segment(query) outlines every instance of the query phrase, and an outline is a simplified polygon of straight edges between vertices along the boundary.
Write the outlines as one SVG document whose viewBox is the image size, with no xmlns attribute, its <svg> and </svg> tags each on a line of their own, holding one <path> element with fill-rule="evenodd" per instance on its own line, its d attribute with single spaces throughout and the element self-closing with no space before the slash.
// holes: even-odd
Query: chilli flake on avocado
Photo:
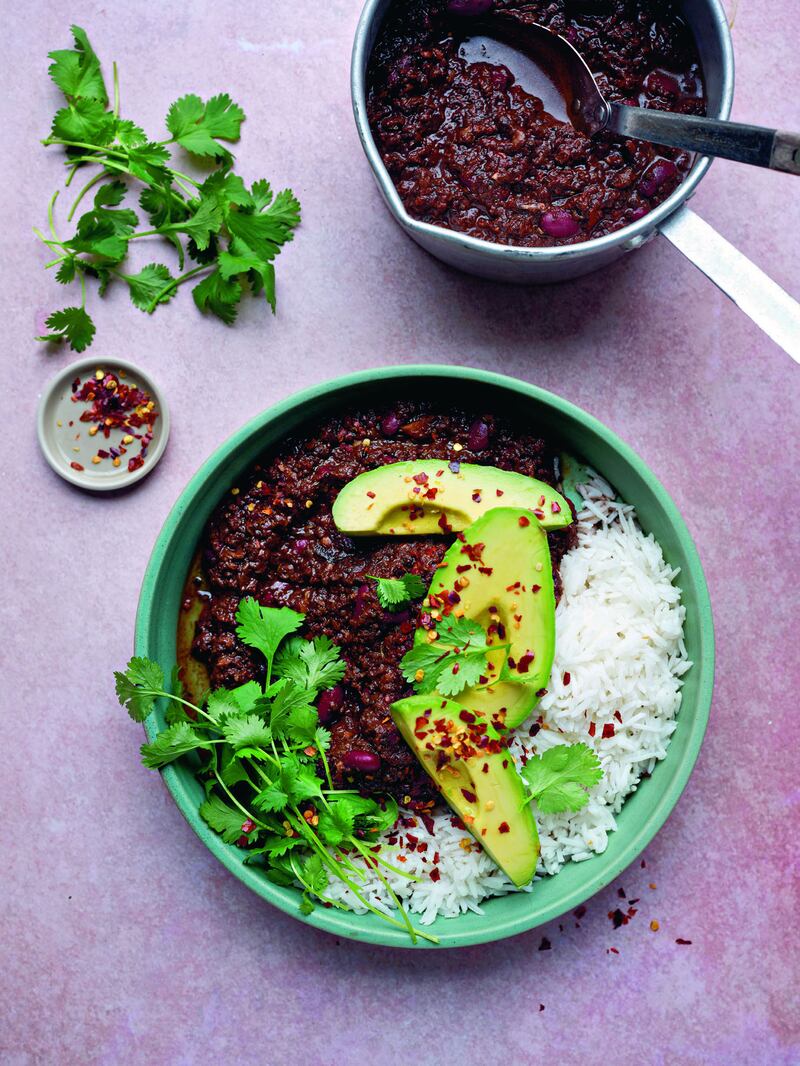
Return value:
<svg viewBox="0 0 800 1066">
<path fill-rule="evenodd" d="M 555 648 L 555 594 L 549 548 L 545 531 L 522 510 L 502 506 L 486 512 L 449 548 L 431 583 L 420 628 L 415 635 L 415 645 L 402 662 L 406 677 L 425 693 L 435 687 L 443 694 L 459 694 L 462 705 L 505 728 L 515 727 L 530 714 L 549 679 Z M 448 619 L 467 619 L 485 631 L 486 654 L 467 679 L 462 672 L 465 662 L 437 659 L 436 651 L 447 639 Z M 432 685 L 431 669 L 436 665 L 436 682 Z M 468 661 L 478 663 L 474 655 Z"/>
<path fill-rule="evenodd" d="M 385 465 L 358 475 L 344 486 L 333 504 L 333 516 L 338 529 L 351 535 L 411 535 L 438 534 L 462 531 L 492 508 L 502 507 L 524 508 L 543 529 L 561 528 L 572 524 L 572 512 L 565 498 L 548 484 L 522 474 L 493 467 L 445 460 L 418 460 Z"/>
<path fill-rule="evenodd" d="M 56 280 L 63 285 L 80 282 L 81 304 L 56 310 L 46 320 L 47 332 L 38 341 L 67 341 L 72 349 L 82 353 L 92 342 L 96 328 L 86 308 L 87 278 L 97 280 L 101 297 L 111 282 L 126 285 L 133 305 L 148 314 L 173 298 L 179 285 L 194 280 L 193 297 L 197 307 L 233 324 L 244 291 L 263 295 L 274 314 L 276 305 L 274 260 L 300 222 L 300 205 L 289 188 L 274 194 L 267 180 L 257 180 L 248 188 L 232 170 L 234 159 L 226 144 L 238 141 L 245 113 L 225 92 L 204 101 L 192 93 L 173 101 L 164 120 L 170 137 L 153 142 L 136 123 L 120 117 L 120 96 L 116 63 L 113 68 L 113 103 L 109 98 L 100 64 L 83 28 L 71 27 L 75 48 L 50 52 L 49 75 L 65 96 L 65 104 L 56 114 L 44 146 L 59 145 L 65 149 L 69 185 L 79 169 L 98 167 L 76 196 L 65 221 L 70 223 L 85 194 L 96 187 L 91 208 L 80 215 L 72 235 L 57 235 L 54 210 L 58 192 L 52 196 L 48 209 L 48 234 L 33 230 L 53 256 L 46 268 L 57 267 Z M 132 240 L 161 235 L 176 251 L 179 273 L 175 275 L 165 263 L 154 262 L 135 273 L 121 269 Z M 172 167 L 169 148 L 177 145 L 212 169 L 202 182 Z M 119 207 L 128 195 L 130 178 L 142 184 L 137 200 L 150 225 L 139 230 L 139 215 L 129 207 Z M 196 264 L 184 271 L 186 255 Z"/>
</svg>

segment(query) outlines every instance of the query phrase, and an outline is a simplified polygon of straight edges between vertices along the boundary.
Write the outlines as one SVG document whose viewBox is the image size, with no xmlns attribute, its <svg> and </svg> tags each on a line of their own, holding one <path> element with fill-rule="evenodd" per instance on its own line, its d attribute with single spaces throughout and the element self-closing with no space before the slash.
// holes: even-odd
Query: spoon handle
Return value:
<svg viewBox="0 0 800 1066">
<path fill-rule="evenodd" d="M 704 117 L 677 114 L 613 103 L 609 105 L 610 114 L 607 129 L 624 136 L 781 171 L 800 176 L 800 134 L 737 123 L 720 121 Z"/>
</svg>

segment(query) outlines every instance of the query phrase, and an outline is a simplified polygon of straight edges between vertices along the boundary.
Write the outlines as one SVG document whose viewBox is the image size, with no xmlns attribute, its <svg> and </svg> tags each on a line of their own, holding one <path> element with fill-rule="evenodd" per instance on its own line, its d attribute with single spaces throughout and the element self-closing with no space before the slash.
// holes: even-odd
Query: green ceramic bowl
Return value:
<svg viewBox="0 0 800 1066">
<path fill-rule="evenodd" d="M 637 511 L 643 527 L 658 539 L 670 564 L 680 568 L 679 582 L 687 613 L 685 642 L 694 666 L 686 676 L 681 711 L 666 759 L 626 802 L 604 853 L 584 862 L 567 864 L 557 876 L 542 880 L 532 891 L 488 900 L 482 915 L 468 914 L 452 919 L 439 918 L 429 930 L 440 939 L 439 947 L 465 946 L 497 940 L 534 928 L 579 905 L 610 882 L 639 855 L 666 820 L 686 784 L 702 742 L 711 703 L 714 662 L 713 622 L 707 589 L 697 551 L 675 504 L 643 461 L 613 433 L 587 413 L 549 392 L 504 376 L 460 367 L 408 366 L 358 373 L 313 387 L 282 402 L 253 419 L 216 450 L 190 481 L 169 515 L 158 538 L 144 578 L 136 624 L 136 653 L 158 660 L 168 671 L 176 659 L 176 629 L 183 584 L 202 531 L 217 502 L 267 449 L 311 420 L 351 405 L 390 403 L 405 393 L 525 417 L 536 429 L 597 469 Z M 300 916 L 296 891 L 276 886 L 242 862 L 242 851 L 225 844 L 197 815 L 203 792 L 188 765 L 176 764 L 165 769 L 163 779 L 188 822 L 210 851 L 254 892 L 296 918 L 340 936 L 376 944 L 411 947 L 407 935 L 374 917 L 318 907 L 309 916 Z M 151 740 L 158 728 L 151 718 L 146 725 Z M 432 946 L 419 939 L 419 948 Z"/>
</svg>

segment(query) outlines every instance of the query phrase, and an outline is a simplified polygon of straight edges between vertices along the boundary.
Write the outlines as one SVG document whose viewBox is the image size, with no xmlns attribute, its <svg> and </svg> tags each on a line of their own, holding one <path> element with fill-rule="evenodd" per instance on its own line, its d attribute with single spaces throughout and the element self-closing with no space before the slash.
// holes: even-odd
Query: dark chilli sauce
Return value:
<svg viewBox="0 0 800 1066">
<path fill-rule="evenodd" d="M 388 792 L 411 807 L 429 807 L 437 793 L 391 720 L 390 703 L 411 693 L 398 664 L 412 644 L 422 604 L 392 613 L 381 608 L 371 576 L 398 577 L 415 572 L 428 585 L 453 536 L 353 538 L 338 531 L 332 519 L 331 507 L 341 488 L 359 473 L 389 463 L 420 458 L 498 466 L 554 483 L 554 451 L 530 427 L 482 411 L 443 410 L 424 403 L 402 401 L 389 410 L 350 411 L 309 428 L 307 433 L 287 440 L 230 490 L 207 526 L 197 563 L 189 577 L 179 640 L 184 678 L 191 686 L 193 667 L 212 688 L 232 687 L 264 676 L 260 657 L 237 639 L 234 618 L 241 597 L 252 596 L 266 606 L 287 606 L 306 615 L 302 636 L 326 635 L 338 645 L 348 668 L 342 683 L 320 697 L 317 711 L 333 737 L 328 759 L 336 782 L 378 792 Z M 557 565 L 575 534 L 569 529 L 549 535 L 558 591 Z"/>
<path fill-rule="evenodd" d="M 530 60 L 486 38 L 466 39 L 446 13 L 446 0 L 395 0 L 381 29 L 368 72 L 368 115 L 376 143 L 407 210 L 414 218 L 497 243 L 536 247 L 566 245 L 611 233 L 643 217 L 670 194 L 687 174 L 693 160 L 687 152 L 601 134 L 591 140 L 568 124 L 558 102 L 532 79 Z M 696 45 L 675 3 L 665 0 L 496 0 L 494 8 L 520 20 L 540 23 L 565 36 L 580 51 L 608 99 L 661 110 L 693 114 L 705 114 L 705 91 Z"/>
</svg>

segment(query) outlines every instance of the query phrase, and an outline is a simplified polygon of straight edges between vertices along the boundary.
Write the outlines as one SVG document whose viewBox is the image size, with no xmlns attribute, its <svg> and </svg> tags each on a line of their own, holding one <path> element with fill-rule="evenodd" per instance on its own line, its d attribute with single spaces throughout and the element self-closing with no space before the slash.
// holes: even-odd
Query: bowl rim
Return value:
<svg viewBox="0 0 800 1066">
<path fill-rule="evenodd" d="M 639 829 L 632 832 L 614 861 L 601 864 L 579 887 L 537 913 L 490 920 L 478 931 L 457 932 L 458 917 L 444 920 L 454 925 L 435 945 L 420 939 L 414 946 L 406 932 L 372 917 L 317 906 L 309 915 L 300 915 L 296 895 L 274 885 L 254 869 L 243 864 L 240 853 L 210 829 L 200 817 L 197 804 L 172 764 L 162 771 L 163 780 L 189 825 L 221 863 L 259 896 L 296 919 L 340 937 L 379 945 L 408 948 L 459 947 L 491 942 L 529 931 L 577 907 L 613 880 L 637 858 L 667 820 L 684 789 L 695 764 L 707 726 L 713 693 L 715 649 L 712 612 L 708 589 L 697 549 L 681 514 L 664 487 L 636 452 L 598 419 L 560 396 L 524 381 L 491 371 L 444 364 L 411 365 L 379 367 L 336 377 L 301 390 L 272 405 L 248 421 L 214 449 L 181 492 L 159 532 L 143 577 L 135 625 L 135 655 L 149 655 L 155 641 L 159 580 L 171 542 L 186 512 L 195 505 L 232 453 L 270 423 L 332 392 L 343 394 L 355 386 L 370 384 L 379 375 L 381 379 L 456 378 L 511 391 L 519 398 L 536 401 L 565 416 L 580 422 L 586 430 L 600 437 L 645 482 L 665 514 L 685 557 L 687 574 L 698 595 L 695 607 L 700 654 L 693 661 L 699 677 L 695 702 L 697 710 L 687 739 L 685 754 Z M 150 741 L 158 730 L 151 715 L 144 724 Z M 592 858 L 603 859 L 605 852 Z"/>
<path fill-rule="evenodd" d="M 575 244 L 553 247 L 529 247 L 500 244 L 413 218 L 407 211 L 375 144 L 366 111 L 366 71 L 369 59 L 370 32 L 383 0 L 365 0 L 356 28 L 351 56 L 350 79 L 352 109 L 361 144 L 377 184 L 390 212 L 401 227 L 411 235 L 439 241 L 477 253 L 490 260 L 523 263 L 569 263 L 583 260 L 592 253 L 598 254 L 615 249 L 632 250 L 644 245 L 668 218 L 692 197 L 714 159 L 708 156 L 698 157 L 690 172 L 667 199 L 642 218 L 612 233 Z M 735 78 L 735 61 L 730 26 L 721 0 L 703 0 L 708 6 L 719 34 L 722 56 L 719 106 L 714 118 L 729 120 L 732 108 Z"/>
</svg>

